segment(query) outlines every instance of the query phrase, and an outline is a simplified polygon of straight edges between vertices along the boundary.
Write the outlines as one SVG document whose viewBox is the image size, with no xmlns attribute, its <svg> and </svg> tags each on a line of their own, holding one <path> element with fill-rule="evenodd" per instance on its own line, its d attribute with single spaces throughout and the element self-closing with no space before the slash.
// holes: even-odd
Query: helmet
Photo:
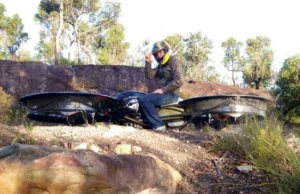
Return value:
<svg viewBox="0 0 300 194">
<path fill-rule="evenodd" d="M 157 62 L 162 65 L 166 64 L 170 57 L 171 56 L 169 50 L 170 52 L 170 45 L 165 41 L 158 41 L 155 43 L 154 44 L 152 48 L 152 53 Z M 162 58 L 158 58 L 156 55 L 157 52 L 163 50 L 164 52 L 164 56 Z"/>
</svg>

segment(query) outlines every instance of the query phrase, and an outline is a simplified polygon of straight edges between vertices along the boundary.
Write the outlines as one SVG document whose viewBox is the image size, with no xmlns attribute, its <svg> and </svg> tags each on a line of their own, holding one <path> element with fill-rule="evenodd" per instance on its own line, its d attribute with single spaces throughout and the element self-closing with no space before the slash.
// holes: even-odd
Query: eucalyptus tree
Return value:
<svg viewBox="0 0 300 194">
<path fill-rule="evenodd" d="M 278 75 L 278 77 L 276 83 L 280 90 L 278 93 L 280 93 L 278 100 L 278 105 L 280 105 L 281 109 L 286 116 L 288 120 L 299 124 L 300 122 L 300 100 L 299 102 L 300 96 L 300 54 L 290 57 L 284 61 L 284 63 Z"/>
<path fill-rule="evenodd" d="M 123 25 L 118 22 L 120 16 L 121 10 L 121 3 L 112 1 L 107 1 L 104 5 L 103 9 L 100 13 L 98 17 L 98 21 L 96 25 L 99 30 L 99 34 L 95 37 L 95 41 L 94 46 L 97 51 L 98 55 L 98 62 L 101 64 L 119 64 L 123 63 L 126 59 L 127 55 L 127 50 L 130 46 L 129 42 L 124 42 L 125 36 L 124 34 L 125 30 Z"/>
<path fill-rule="evenodd" d="M 181 60 L 184 64 L 185 59 L 184 58 L 184 48 L 185 50 L 184 37 L 182 35 L 178 34 L 175 34 L 171 36 L 167 36 L 165 40 L 170 44 L 172 50 L 172 54 L 177 56 L 177 58 Z"/>
<path fill-rule="evenodd" d="M 44 32 L 40 32 L 40 39 L 38 43 L 35 48 L 35 49 L 37 52 L 37 58 L 41 61 L 48 64 L 54 64 L 55 60 L 55 42 L 53 41 L 48 41 Z"/>
<path fill-rule="evenodd" d="M 226 41 L 222 42 L 221 46 L 224 49 L 225 55 L 222 62 L 223 62 L 225 68 L 227 68 L 227 70 L 231 71 L 233 84 L 235 87 L 235 80 L 234 73 L 237 72 L 241 72 L 244 64 L 245 64 L 245 60 L 243 56 L 240 54 L 240 50 L 243 45 L 243 43 L 239 41 L 238 41 L 232 37 L 231 37 Z"/>
<path fill-rule="evenodd" d="M 60 50 L 62 49 L 62 45 L 67 41 L 61 39 L 64 31 L 65 36 L 69 35 L 69 48 L 75 43 L 77 48 L 77 56 L 78 60 L 77 63 L 80 63 L 81 53 L 81 36 L 82 32 L 79 26 L 80 24 L 88 19 L 93 20 L 93 16 L 100 10 L 100 4 L 99 0 L 41 0 L 39 5 L 38 12 L 35 16 L 36 21 L 38 21 L 41 25 L 45 34 L 48 39 L 47 41 L 42 40 L 43 43 L 51 44 L 47 42 L 50 41 L 55 41 L 54 48 L 55 52 L 55 64 L 59 63 Z"/>
<path fill-rule="evenodd" d="M 140 44 L 136 46 L 134 50 L 132 55 L 131 56 L 131 62 L 132 66 L 136 66 L 139 67 L 144 66 L 145 62 L 145 55 L 150 53 L 151 52 L 151 48 L 150 41 L 151 40 L 147 39 Z"/>
<path fill-rule="evenodd" d="M 86 18 L 87 18 L 91 21 L 92 21 L 96 18 L 94 17 L 100 10 L 100 1 L 98 0 L 64 0 L 64 21 L 70 25 L 72 29 L 71 39 L 71 43 L 76 42 L 77 48 L 77 52 L 78 64 L 80 63 L 81 57 L 81 37 L 82 33 L 86 33 L 81 31 L 79 24 Z"/>
<path fill-rule="evenodd" d="M 39 23 L 42 27 L 42 31 L 40 33 L 40 40 L 36 48 L 38 52 L 38 55 L 41 60 L 46 63 L 53 63 L 58 66 L 60 60 L 60 56 L 61 44 L 60 40 L 63 27 L 63 0 L 59 2 L 54 0 L 41 0 L 40 5 L 39 3 L 38 11 L 35 15 L 35 21 Z"/>
<path fill-rule="evenodd" d="M 246 48 L 247 57 L 246 61 L 245 68 L 243 71 L 243 78 L 244 82 L 248 85 L 255 83 L 258 90 L 260 83 L 267 84 L 271 77 L 272 73 L 271 69 L 271 65 L 273 60 L 273 52 L 271 49 L 271 42 L 267 37 L 261 36 L 259 36 L 255 38 L 250 38 L 245 42 L 247 43 Z"/>
<path fill-rule="evenodd" d="M 220 81 L 219 77 L 220 79 L 220 74 L 218 73 L 217 72 L 215 67 L 211 65 L 208 65 L 205 69 L 205 74 L 203 80 L 208 81 L 218 82 Z"/>
<path fill-rule="evenodd" d="M 103 8 L 101 8 L 99 0 L 42 0 L 40 4 L 36 18 L 44 28 L 44 37 L 48 37 L 47 40 L 41 40 L 39 46 L 39 51 L 45 51 L 48 49 L 41 47 L 48 47 L 52 45 L 55 50 L 55 63 L 57 64 L 61 54 L 60 49 L 68 49 L 70 52 L 75 44 L 76 46 L 76 50 L 77 64 L 82 63 L 95 63 L 96 57 L 100 63 L 108 62 L 113 63 L 119 63 L 126 53 L 126 49 L 129 47 L 129 43 L 123 43 L 124 37 L 124 27 L 117 22 L 121 11 L 120 2 L 106 1 Z M 55 44 L 51 44 L 50 41 L 55 41 Z M 61 40 L 60 41 L 60 36 L 65 39 Z M 107 58 L 109 61 L 101 60 Z"/>
<path fill-rule="evenodd" d="M 207 65 L 209 61 L 209 54 L 211 53 L 211 49 L 213 48 L 211 39 L 210 41 L 207 36 L 202 36 L 201 32 L 197 32 L 195 33 L 190 33 L 186 39 L 184 39 L 185 45 L 184 57 L 186 62 L 185 63 L 185 68 L 186 78 L 191 79 L 203 80 L 205 73 L 205 68 Z"/>
<path fill-rule="evenodd" d="M 24 32 L 24 26 L 21 19 L 17 13 L 10 17 L 4 15 L 6 10 L 4 5 L 0 3 L 0 30 L 1 36 L 2 36 L 0 40 L 1 52 L 1 57 L 6 58 L 12 58 L 12 59 L 16 58 L 16 54 L 20 47 L 22 43 L 26 42 L 29 38 L 28 33 Z"/>
</svg>

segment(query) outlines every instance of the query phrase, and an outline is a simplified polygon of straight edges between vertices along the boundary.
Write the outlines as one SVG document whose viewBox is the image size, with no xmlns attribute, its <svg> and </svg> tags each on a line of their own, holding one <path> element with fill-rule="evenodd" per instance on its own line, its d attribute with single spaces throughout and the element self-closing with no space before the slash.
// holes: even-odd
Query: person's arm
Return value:
<svg viewBox="0 0 300 194">
<path fill-rule="evenodd" d="M 161 88 L 164 93 L 169 92 L 173 92 L 177 89 L 178 89 L 183 85 L 184 77 L 183 69 L 183 65 L 181 61 L 177 59 L 175 59 L 172 65 L 173 80 L 167 85 Z"/>
<path fill-rule="evenodd" d="M 145 75 L 147 79 L 151 80 L 155 78 L 156 73 L 156 69 L 152 69 L 151 64 L 152 63 L 147 63 L 146 61 L 145 68 Z"/>
<path fill-rule="evenodd" d="M 152 69 L 151 64 L 151 54 L 149 54 L 145 56 L 145 75 L 147 79 L 151 80 L 155 78 L 156 73 L 156 69 Z"/>
</svg>

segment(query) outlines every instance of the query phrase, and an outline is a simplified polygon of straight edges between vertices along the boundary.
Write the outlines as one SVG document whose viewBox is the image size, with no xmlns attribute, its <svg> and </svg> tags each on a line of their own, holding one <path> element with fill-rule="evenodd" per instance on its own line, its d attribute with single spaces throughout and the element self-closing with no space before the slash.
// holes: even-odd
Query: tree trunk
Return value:
<svg viewBox="0 0 300 194">
<path fill-rule="evenodd" d="M 234 72 L 234 62 L 232 60 L 232 78 L 233 84 L 235 87 L 235 83 Z"/>
<path fill-rule="evenodd" d="M 77 26 L 76 22 L 74 22 L 73 27 L 76 39 L 77 47 L 77 55 L 78 59 L 77 60 L 77 64 L 80 64 L 81 62 L 81 53 L 80 38 L 80 32 L 76 30 L 78 30 L 78 26 Z"/>
<path fill-rule="evenodd" d="M 60 23 L 59 28 L 56 35 L 55 42 L 55 65 L 58 65 L 60 60 L 60 37 L 62 32 L 63 24 L 63 0 L 61 0 L 60 5 Z"/>
</svg>

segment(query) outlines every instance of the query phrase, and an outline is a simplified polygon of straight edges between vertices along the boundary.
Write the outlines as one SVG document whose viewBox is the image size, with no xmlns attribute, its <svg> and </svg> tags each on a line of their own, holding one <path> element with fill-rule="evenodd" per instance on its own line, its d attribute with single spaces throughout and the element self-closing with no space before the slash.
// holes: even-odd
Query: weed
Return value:
<svg viewBox="0 0 300 194">
<path fill-rule="evenodd" d="M 27 109 L 23 107 L 22 107 L 19 105 L 12 105 L 10 108 L 8 123 L 6 124 L 15 125 L 19 125 L 23 123 L 25 125 L 26 123 L 30 123 L 27 120 L 27 114 L 29 113 Z"/>
<path fill-rule="evenodd" d="M 28 144 L 34 145 L 37 144 L 36 140 L 30 135 L 32 134 L 27 135 L 29 134 L 23 134 L 17 133 L 19 134 L 15 134 L 17 135 L 12 139 L 11 144 L 19 143 Z"/>
<path fill-rule="evenodd" d="M 98 88 L 97 83 L 96 84 L 95 79 L 90 80 L 80 79 L 75 79 L 77 80 L 73 80 L 71 85 L 73 85 L 71 86 L 75 89 L 93 89 Z"/>
<path fill-rule="evenodd" d="M 12 104 L 12 96 L 6 93 L 5 92 L 2 88 L 1 86 L 0 89 L 0 123 L 7 123 L 9 121 L 9 117 L 11 110 L 10 108 Z"/>
<path fill-rule="evenodd" d="M 292 149 L 288 145 L 283 136 L 283 125 L 276 115 L 271 115 L 264 118 L 263 120 L 255 118 L 246 118 L 241 125 L 242 130 L 238 133 L 232 133 L 226 134 L 216 142 L 215 149 L 224 151 L 229 150 L 237 156 L 247 160 L 251 162 L 253 166 L 262 171 L 265 172 L 266 178 L 271 185 L 277 185 L 277 192 L 295 192 L 299 190 L 300 172 L 300 159 Z"/>
</svg>

